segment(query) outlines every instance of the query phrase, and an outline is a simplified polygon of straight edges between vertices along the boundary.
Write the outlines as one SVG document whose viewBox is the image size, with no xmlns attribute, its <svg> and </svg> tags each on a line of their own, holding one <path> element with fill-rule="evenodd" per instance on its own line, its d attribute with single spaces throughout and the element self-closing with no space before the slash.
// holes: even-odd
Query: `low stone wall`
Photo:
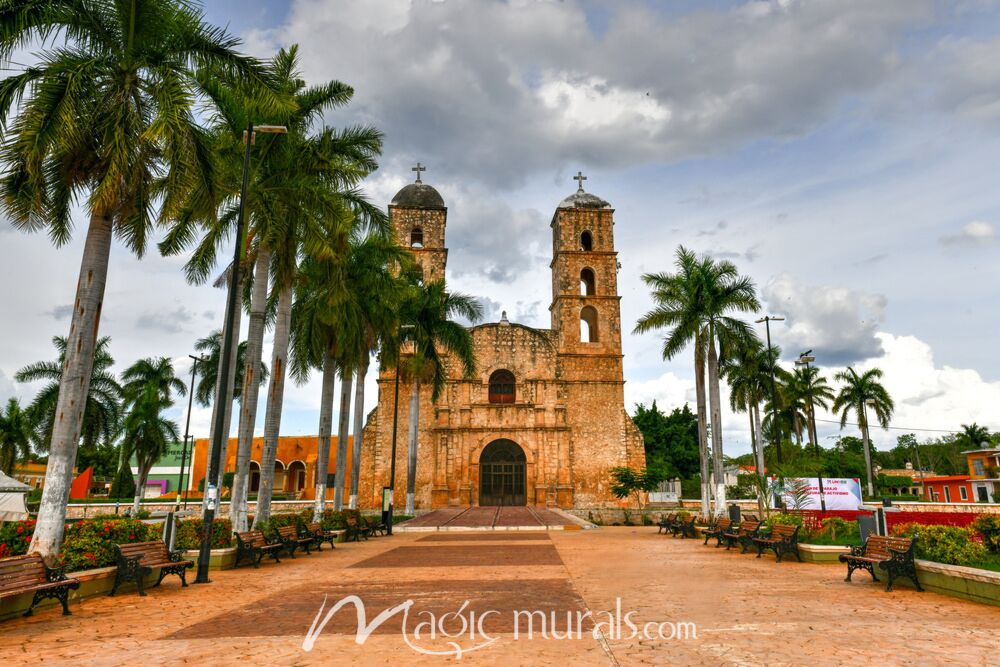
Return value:
<svg viewBox="0 0 1000 667">
<path fill-rule="evenodd" d="M 985 604 L 1000 606 L 1000 572 L 960 566 L 951 565 L 916 559 L 918 581 L 924 589 Z M 899 579 L 899 581 L 909 585 L 909 580 Z"/>
<path fill-rule="evenodd" d="M 901 511 L 930 512 L 979 513 L 988 514 L 1000 514 L 1000 504 L 994 503 L 954 503 L 898 501 L 893 501 L 892 507 Z M 757 500 L 727 500 L 726 505 L 738 504 L 742 512 L 757 512 Z M 680 502 L 684 509 L 691 510 L 700 510 L 701 501 L 696 499 L 682 499 Z M 881 506 L 881 504 L 866 503 L 864 508 L 873 511 Z M 658 509 L 656 511 L 670 511 Z"/>
<path fill-rule="evenodd" d="M 115 514 L 117 509 L 119 514 L 124 514 L 125 510 L 132 507 L 132 502 L 126 503 L 90 503 L 68 504 L 67 509 L 67 518 L 78 519 L 86 518 L 101 514 Z M 272 513 L 299 511 L 315 506 L 313 501 L 272 501 Z M 145 502 L 141 504 L 141 509 L 153 512 L 169 512 L 174 510 L 175 502 Z M 200 514 L 202 505 L 200 501 L 189 501 L 186 511 Z M 229 513 L 229 501 L 223 501 L 216 516 L 227 517 Z M 256 501 L 250 501 L 248 505 L 250 514 L 254 513 L 256 506 Z"/>
</svg>

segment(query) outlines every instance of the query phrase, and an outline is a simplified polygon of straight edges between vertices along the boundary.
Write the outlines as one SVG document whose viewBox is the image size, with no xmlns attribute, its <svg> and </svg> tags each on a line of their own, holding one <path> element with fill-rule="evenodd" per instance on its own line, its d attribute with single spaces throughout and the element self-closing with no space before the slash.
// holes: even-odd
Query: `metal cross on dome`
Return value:
<svg viewBox="0 0 1000 667">
<path fill-rule="evenodd" d="M 585 180 L 588 178 L 582 174 L 582 171 L 578 171 L 577 175 L 572 178 L 578 181 L 578 193 L 584 193 L 583 182 Z"/>
<path fill-rule="evenodd" d="M 416 172 L 416 183 L 422 183 L 421 176 L 421 172 L 426 171 L 426 167 L 422 165 L 418 162 L 415 167 L 411 168 L 411 172 L 412 171 Z"/>
</svg>

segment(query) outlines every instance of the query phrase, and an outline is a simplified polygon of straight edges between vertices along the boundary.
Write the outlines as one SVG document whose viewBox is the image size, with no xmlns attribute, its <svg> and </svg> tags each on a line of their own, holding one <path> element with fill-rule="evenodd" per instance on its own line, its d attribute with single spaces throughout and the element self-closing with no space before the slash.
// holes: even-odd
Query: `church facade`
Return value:
<svg viewBox="0 0 1000 667">
<path fill-rule="evenodd" d="M 544 330 L 502 320 L 471 327 L 476 355 L 476 376 L 464 378 L 459 365 L 446 358 L 447 382 L 437 403 L 431 401 L 431 387 L 421 384 L 414 507 L 421 509 L 476 505 L 552 505 L 568 509 L 614 506 L 609 469 L 618 466 L 642 467 L 645 463 L 642 437 L 624 407 L 621 321 L 614 240 L 614 211 L 607 202 L 582 190 L 583 176 L 578 175 L 581 187 L 557 206 L 551 224 L 553 242 L 551 326 Z M 447 208 L 439 192 L 421 181 L 419 170 L 416 182 L 402 188 L 389 205 L 389 215 L 400 242 L 410 248 L 426 280 L 443 280 L 449 251 L 445 242 Z M 363 433 L 359 498 L 362 507 L 379 507 L 383 485 L 388 486 L 391 466 L 395 380 L 394 368 L 380 369 L 378 405 L 370 414 Z M 407 483 L 407 439 L 411 386 L 404 376 L 399 382 L 395 498 L 397 512 L 402 509 Z"/>
</svg>

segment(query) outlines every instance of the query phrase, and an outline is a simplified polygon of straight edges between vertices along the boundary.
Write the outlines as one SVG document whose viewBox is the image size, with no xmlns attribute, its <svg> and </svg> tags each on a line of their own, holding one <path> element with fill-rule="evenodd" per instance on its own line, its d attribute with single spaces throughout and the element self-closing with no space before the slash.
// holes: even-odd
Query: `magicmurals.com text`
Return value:
<svg viewBox="0 0 1000 667">
<path fill-rule="evenodd" d="M 452 656 L 457 660 L 467 653 L 484 649 L 503 639 L 518 640 L 625 640 L 638 638 L 645 641 L 678 641 L 697 639 L 697 628 L 695 623 L 664 621 L 639 621 L 636 611 L 623 611 L 621 598 L 617 598 L 614 611 L 569 610 L 565 611 L 517 610 L 502 612 L 498 610 L 472 610 L 468 599 L 455 611 L 439 614 L 426 610 L 411 612 L 415 601 L 410 599 L 382 611 L 369 622 L 363 601 L 358 596 L 350 595 L 341 599 L 328 609 L 326 596 L 302 643 L 303 651 L 311 651 L 327 625 L 344 606 L 353 606 L 357 620 L 354 641 L 363 646 L 371 633 L 391 618 L 401 616 L 401 639 L 414 651 L 425 655 Z M 488 625 L 509 627 L 509 631 L 488 630 Z M 510 614 L 509 626 L 503 614 Z"/>
</svg>

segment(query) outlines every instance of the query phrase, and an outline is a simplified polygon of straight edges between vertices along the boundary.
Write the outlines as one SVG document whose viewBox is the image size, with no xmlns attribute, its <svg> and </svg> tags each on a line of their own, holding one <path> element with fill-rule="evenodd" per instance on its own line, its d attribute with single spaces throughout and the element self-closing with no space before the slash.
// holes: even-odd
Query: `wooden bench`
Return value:
<svg viewBox="0 0 1000 667">
<path fill-rule="evenodd" d="M 186 578 L 186 570 L 193 567 L 194 561 L 181 559 L 180 552 L 170 552 L 163 541 L 153 541 L 138 543 L 115 545 L 118 563 L 115 581 L 109 595 L 114 596 L 122 582 L 135 581 L 140 596 L 146 596 L 142 578 L 151 574 L 155 569 L 160 568 L 159 578 L 154 586 L 159 586 L 168 574 L 176 574 L 181 579 L 182 587 L 187 587 Z"/>
<path fill-rule="evenodd" d="M 322 527 L 321 523 L 315 522 L 307 525 L 307 531 L 314 536 L 315 543 L 317 550 L 321 550 L 322 542 L 328 542 L 331 548 L 335 548 L 335 541 L 346 531 L 340 530 L 327 530 Z"/>
<path fill-rule="evenodd" d="M 62 568 L 52 568 L 46 565 L 39 554 L 28 554 L 8 558 L 0 559 L 0 599 L 34 592 L 33 601 L 23 616 L 31 616 L 36 605 L 44 599 L 56 599 L 61 603 L 64 615 L 71 615 L 68 606 L 68 589 L 78 589 L 81 583 L 78 579 L 66 577 Z"/>
<path fill-rule="evenodd" d="M 370 532 L 367 526 L 360 523 L 356 517 L 348 517 L 346 520 L 346 541 L 359 541 L 363 537 L 367 542 Z"/>
<path fill-rule="evenodd" d="M 719 517 L 713 526 L 704 531 L 704 545 L 708 544 L 709 539 L 715 538 L 717 541 L 716 548 L 721 547 L 723 534 L 734 528 L 735 524 L 727 517 Z"/>
<path fill-rule="evenodd" d="M 892 591 L 893 579 L 904 576 L 909 577 L 919 592 L 923 590 L 918 580 L 914 559 L 914 547 L 916 538 L 889 537 L 870 535 L 862 546 L 851 546 L 851 554 L 841 554 L 838 560 L 848 564 L 848 572 L 845 581 L 850 582 L 854 570 L 861 569 L 868 571 L 874 581 L 879 581 L 874 570 L 876 566 L 887 573 L 886 591 Z"/>
<path fill-rule="evenodd" d="M 382 521 L 381 517 L 372 516 L 367 519 L 367 526 L 369 531 L 369 535 L 374 536 L 383 535 L 387 534 L 387 527 L 384 521 Z"/>
<path fill-rule="evenodd" d="M 248 558 L 255 568 L 259 568 L 260 563 L 265 555 L 269 556 L 276 562 L 280 562 L 279 553 L 284 546 L 280 543 L 269 543 L 262 531 L 256 530 L 235 533 L 237 544 L 237 555 L 235 565 L 236 567 L 244 558 Z"/>
<path fill-rule="evenodd" d="M 671 533 L 672 537 L 676 537 L 679 533 L 682 537 L 682 539 L 689 537 L 695 538 L 696 536 L 695 523 L 697 518 L 696 514 L 692 514 L 686 518 L 677 519 L 671 527 Z"/>
<path fill-rule="evenodd" d="M 676 513 L 671 513 L 666 515 L 662 515 L 657 525 L 658 527 L 658 534 L 662 533 L 666 534 L 671 528 L 676 518 Z"/>
<path fill-rule="evenodd" d="M 770 549 L 775 552 L 776 562 L 780 562 L 785 554 L 793 552 L 801 563 L 801 557 L 798 551 L 797 539 L 800 526 L 784 524 L 774 524 L 769 534 L 765 536 L 751 538 L 757 549 L 757 557 L 760 558 L 764 550 Z"/>
<path fill-rule="evenodd" d="M 746 553 L 750 548 L 754 546 L 753 539 L 759 536 L 762 522 L 755 520 L 742 520 L 737 528 L 726 532 L 721 538 L 725 541 L 727 550 L 739 543 L 741 546 L 741 553 Z"/>
<path fill-rule="evenodd" d="M 299 536 L 297 525 L 293 525 L 283 526 L 276 529 L 278 541 L 280 541 L 286 552 L 293 558 L 295 558 L 294 553 L 296 549 L 304 549 L 307 555 L 311 555 L 311 548 L 315 540 L 315 536 Z"/>
</svg>

